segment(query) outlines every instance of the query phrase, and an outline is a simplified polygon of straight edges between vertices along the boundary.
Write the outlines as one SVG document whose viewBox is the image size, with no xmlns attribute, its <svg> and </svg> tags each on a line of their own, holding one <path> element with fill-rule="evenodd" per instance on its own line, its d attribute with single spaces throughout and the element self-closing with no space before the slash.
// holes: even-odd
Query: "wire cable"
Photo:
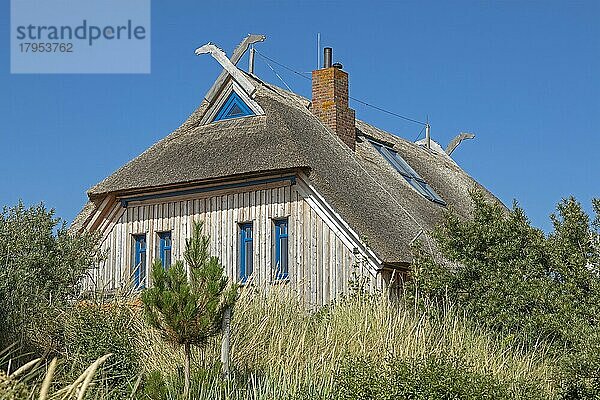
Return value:
<svg viewBox="0 0 600 400">
<path fill-rule="evenodd" d="M 413 141 L 414 142 L 416 142 L 420 137 L 423 132 L 424 128 L 425 130 L 426 125 L 424 125 L 419 132 L 417 136 Z"/>
<path fill-rule="evenodd" d="M 429 235 L 414 216 L 380 183 L 378 179 L 371 174 L 355 157 L 352 157 L 354 161 L 357 165 L 383 192 L 387 194 L 396 205 L 425 233 L 424 236 L 431 254 L 434 255 L 433 247 L 432 246 Z M 351 97 L 350 98 L 360 103 L 411 122 L 423 125 L 420 134 L 427 124 L 383 109 Z M 256 50 L 256 53 L 263 58 L 272 62 L 277 65 L 306 79 L 312 79 L 305 75 L 266 56 Z M 333 137 L 335 136 L 326 125 L 321 120 L 317 118 L 318 123 L 323 127 L 326 132 Z M 289 87 L 275 71 L 269 63 L 267 64 L 291 92 Z M 343 145 L 341 141 L 339 145 Z"/>
<path fill-rule="evenodd" d="M 257 50 L 256 49 L 256 53 L 261 57 L 287 70 L 304 78 L 308 80 L 312 79 L 311 78 L 305 74 L 297 71 L 268 57 L 263 54 Z"/>
<path fill-rule="evenodd" d="M 368 103 L 364 101 L 351 96 L 349 98 L 363 105 L 405 120 L 411 122 L 425 126 L 427 125 L 427 123 L 410 118 L 387 110 L 377 106 Z M 261 57 L 293 73 L 306 79 L 310 80 L 311 78 L 304 73 L 300 72 L 277 61 L 261 53 L 260 51 L 256 50 L 256 53 Z M 275 72 L 271 66 L 267 63 L 271 69 Z M 283 81 L 281 77 L 278 78 Z M 286 83 L 287 88 L 289 88 Z"/>
<path fill-rule="evenodd" d="M 349 96 L 349 98 L 357 102 L 380 111 L 397 117 L 408 121 L 411 122 L 425 126 L 426 124 L 427 123 L 416 120 L 410 118 L 384 109 L 365 102 L 356 98 Z"/>
<path fill-rule="evenodd" d="M 289 86 L 283 79 L 274 69 L 267 61 L 266 63 L 273 72 L 281 81 L 286 87 L 290 92 L 294 92 L 293 91 Z"/>
</svg>

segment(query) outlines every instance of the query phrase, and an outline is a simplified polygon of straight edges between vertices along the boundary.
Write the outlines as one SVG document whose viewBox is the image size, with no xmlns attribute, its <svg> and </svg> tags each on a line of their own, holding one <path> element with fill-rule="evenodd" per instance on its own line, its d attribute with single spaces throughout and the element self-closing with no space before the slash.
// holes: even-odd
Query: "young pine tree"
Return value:
<svg viewBox="0 0 600 400">
<path fill-rule="evenodd" d="M 237 296 L 237 288 L 235 284 L 227 288 L 228 282 L 218 258 L 209 255 L 209 238 L 202 234 L 202 222 L 194 222 L 192 238 L 186 240 L 186 248 L 183 256 L 189 269 L 185 269 L 183 262 L 178 261 L 169 268 L 164 268 L 159 260 L 155 261 L 152 271 L 153 286 L 143 291 L 141 297 L 146 319 L 151 326 L 159 330 L 166 340 L 177 345 L 183 345 L 185 357 L 184 375 L 185 379 L 184 398 L 189 398 L 190 377 L 191 345 L 204 346 L 210 337 L 217 335 L 221 330 L 225 311 L 233 305 Z"/>
</svg>

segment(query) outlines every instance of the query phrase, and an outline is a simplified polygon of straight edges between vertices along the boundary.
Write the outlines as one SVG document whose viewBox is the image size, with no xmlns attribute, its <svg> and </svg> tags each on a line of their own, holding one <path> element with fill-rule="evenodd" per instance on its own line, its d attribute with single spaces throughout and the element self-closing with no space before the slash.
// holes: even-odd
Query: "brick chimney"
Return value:
<svg viewBox="0 0 600 400">
<path fill-rule="evenodd" d="M 348 103 L 348 74 L 342 70 L 342 65 L 338 63 L 332 65 L 332 48 L 324 48 L 324 68 L 312 72 L 312 112 L 345 143 L 353 150 L 355 149 L 356 136 L 355 131 L 355 111 L 349 108 Z"/>
</svg>

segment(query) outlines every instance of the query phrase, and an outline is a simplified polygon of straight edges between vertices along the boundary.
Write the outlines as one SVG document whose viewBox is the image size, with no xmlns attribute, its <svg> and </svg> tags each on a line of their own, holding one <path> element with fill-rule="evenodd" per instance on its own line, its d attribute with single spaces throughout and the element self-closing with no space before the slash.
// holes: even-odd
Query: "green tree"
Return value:
<svg viewBox="0 0 600 400">
<path fill-rule="evenodd" d="M 181 260 L 165 269 L 159 260 L 155 261 L 152 270 L 152 287 L 144 290 L 141 296 L 144 307 L 144 313 L 149 324 L 160 331 L 165 340 L 177 345 L 183 345 L 185 358 L 185 376 L 184 397 L 189 398 L 191 345 L 205 346 L 208 340 L 220 332 L 225 311 L 228 307 L 232 307 L 237 296 L 237 288 L 235 284 L 227 288 L 228 280 L 218 258 L 209 255 L 209 238 L 202 234 L 202 222 L 194 222 L 192 237 L 186 241 L 184 257 L 188 267 L 187 272 Z"/>
<path fill-rule="evenodd" d="M 531 225 L 522 209 L 515 204 L 511 210 L 506 210 L 501 204 L 487 200 L 483 194 L 476 192 L 472 194 L 474 206 L 473 218 L 466 221 L 449 212 L 443 225 L 434 233 L 442 257 L 434 257 L 418 249 L 415 260 L 414 280 L 410 284 L 415 286 L 420 297 L 435 302 L 449 301 L 462 307 L 476 321 L 507 336 L 518 336 L 532 343 L 540 339 L 556 344 L 557 349 L 573 346 L 578 339 L 572 326 L 597 326 L 600 287 L 597 222 L 590 224 L 589 217 L 572 197 L 557 204 L 557 213 L 551 216 L 554 226 L 553 232 L 547 235 Z M 599 204 L 595 201 L 596 210 Z"/>
<path fill-rule="evenodd" d="M 548 236 L 549 254 L 553 268 L 552 272 L 554 278 L 561 290 L 561 296 L 564 300 L 561 304 L 564 313 L 571 313 L 576 312 L 586 323 L 597 326 L 599 317 L 598 313 L 600 304 L 600 281 L 599 277 L 600 253 L 598 246 L 598 238 L 597 223 L 590 224 L 590 219 L 575 198 L 571 197 L 560 202 L 557 206 L 557 214 L 550 215 L 555 230 Z M 596 213 L 596 221 L 598 221 L 598 201 L 594 201 Z"/>
<path fill-rule="evenodd" d="M 67 306 L 69 300 L 77 296 L 79 289 L 78 285 L 87 270 L 93 266 L 97 258 L 98 236 L 90 234 L 70 234 L 64 222 L 54 216 L 54 210 L 49 210 L 42 204 L 27 208 L 20 201 L 16 206 L 4 208 L 0 215 L 0 350 L 16 342 L 24 352 L 40 353 L 54 349 L 58 335 L 51 334 L 60 328 L 56 322 L 58 316 Z"/>
<path fill-rule="evenodd" d="M 552 215 L 553 231 L 547 235 L 530 224 L 524 212 L 515 204 L 511 210 L 506 210 L 501 204 L 487 200 L 482 193 L 472 193 L 474 207 L 473 218 L 464 220 L 449 212 L 444 223 L 434 234 L 441 255 L 432 256 L 421 248 L 416 249 L 413 278 L 406 293 L 415 293 L 420 301 L 441 304 L 447 301 L 462 308 L 473 321 L 493 330 L 508 339 L 518 338 L 520 342 L 533 347 L 541 341 L 545 342 L 560 366 L 559 378 L 562 383 L 564 397 L 572 399 L 600 397 L 600 325 L 600 200 L 592 200 L 596 216 L 592 221 L 577 201 L 571 197 L 560 201 Z"/>
</svg>

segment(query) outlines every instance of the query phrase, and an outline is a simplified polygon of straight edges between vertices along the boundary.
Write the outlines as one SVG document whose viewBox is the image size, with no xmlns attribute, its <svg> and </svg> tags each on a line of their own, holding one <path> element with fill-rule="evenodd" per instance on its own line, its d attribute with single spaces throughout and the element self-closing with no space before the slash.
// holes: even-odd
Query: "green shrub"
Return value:
<svg viewBox="0 0 600 400">
<path fill-rule="evenodd" d="M 5 400 L 17 400 L 28 399 L 30 396 L 30 392 L 28 387 L 23 383 L 13 379 L 11 377 L 7 376 L 5 372 L 0 370 L 0 399 Z"/>
<path fill-rule="evenodd" d="M 64 317 L 63 341 L 62 345 L 66 362 L 70 365 L 69 378 L 79 375 L 92 363 L 98 358 L 109 353 L 113 354 L 99 375 L 102 386 L 115 392 L 115 396 L 129 391 L 128 383 L 139 373 L 139 355 L 136 349 L 135 342 L 137 334 L 134 325 L 136 309 L 129 305 L 116 303 L 95 304 L 91 303 L 79 303 L 68 311 Z"/>
<path fill-rule="evenodd" d="M 54 216 L 54 210 L 47 210 L 43 204 L 27 208 L 20 203 L 13 207 L 3 209 L 0 215 L 0 346 L 1 350 L 16 342 L 22 353 L 42 354 L 54 348 L 52 333 L 58 329 L 56 323 L 58 314 L 78 292 L 78 283 L 87 269 L 94 265 L 98 240 L 98 236 L 85 234 L 79 235 L 69 234 L 65 224 Z"/>
<path fill-rule="evenodd" d="M 519 338 L 533 347 L 541 340 L 552 346 L 557 355 L 576 348 L 580 337 L 591 327 L 600 326 L 600 236 L 597 222 L 600 217 L 600 201 L 593 201 L 596 218 L 593 222 L 574 198 L 563 199 L 557 206 L 557 213 L 552 215 L 553 231 L 548 235 L 531 225 L 523 210 L 515 204 L 510 211 L 497 203 L 491 202 L 482 194 L 475 191 L 472 195 L 474 205 L 473 218 L 466 220 L 454 214 L 448 214 L 443 225 L 435 232 L 435 239 L 443 257 L 430 254 L 424 248 L 418 249 L 414 265 L 414 279 L 410 281 L 408 293 L 418 293 L 418 298 L 441 304 L 447 301 L 461 308 L 474 321 L 503 335 Z"/>
<path fill-rule="evenodd" d="M 349 357 L 344 360 L 335 375 L 335 398 L 340 400 L 397 399 L 514 399 L 541 399 L 546 397 L 534 385 L 521 382 L 502 382 L 493 376 L 474 372 L 464 360 L 449 356 L 431 355 L 422 359 L 395 359 L 382 362 L 364 358 Z"/>
<path fill-rule="evenodd" d="M 169 389 L 161 371 L 153 371 L 149 373 L 145 380 L 143 390 L 144 396 L 151 400 L 160 400 L 167 399 L 169 391 Z"/>
<path fill-rule="evenodd" d="M 516 204 L 509 211 L 497 203 L 488 201 L 481 193 L 473 193 L 473 218 L 466 220 L 450 213 L 434 235 L 442 256 L 429 254 L 426 248 L 416 248 L 413 280 L 409 282 L 409 294 L 416 293 L 415 299 L 424 304 L 454 304 L 475 323 L 491 330 L 508 342 L 515 339 L 534 351 L 541 342 L 547 347 L 555 368 L 555 381 L 563 399 L 600 398 L 600 297 L 600 199 L 591 201 L 596 218 L 592 219 L 572 196 L 557 203 L 556 213 L 550 216 L 554 228 L 548 235 L 531 225 L 524 212 Z"/>
<path fill-rule="evenodd" d="M 600 399 L 600 330 L 596 328 L 592 332 L 582 335 L 577 346 L 577 351 L 572 351 L 564 355 L 560 361 L 560 394 L 562 399 Z"/>
</svg>

